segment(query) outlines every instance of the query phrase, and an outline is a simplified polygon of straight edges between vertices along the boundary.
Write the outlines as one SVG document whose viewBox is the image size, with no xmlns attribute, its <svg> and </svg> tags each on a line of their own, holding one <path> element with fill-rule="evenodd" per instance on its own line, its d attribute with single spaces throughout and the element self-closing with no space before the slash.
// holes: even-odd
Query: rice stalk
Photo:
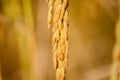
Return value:
<svg viewBox="0 0 120 80">
<path fill-rule="evenodd" d="M 35 74 L 37 73 L 34 71 L 34 67 L 35 68 L 33 64 L 35 63 L 33 62 L 34 60 L 33 61 L 34 57 L 32 56 L 35 56 L 37 47 L 36 48 L 35 34 L 34 32 L 35 26 L 33 13 L 32 0 L 23 0 L 23 12 L 25 24 L 27 31 L 27 35 L 26 33 L 27 37 L 27 47 L 28 51 L 29 61 L 30 67 L 29 65 L 30 71 L 30 80 L 37 80 L 37 76 Z"/>
<path fill-rule="evenodd" d="M 120 65 L 120 0 L 117 0 L 118 4 L 119 16 L 118 21 L 116 25 L 115 32 L 116 41 L 113 49 L 113 61 L 111 69 L 111 78 L 109 79 L 114 80 L 119 80 L 120 78 L 119 69 L 120 71 L 119 67 L 120 67 L 119 63 Z"/>
<path fill-rule="evenodd" d="M 69 24 L 68 17 L 68 0 L 48 0 L 48 10 L 49 8 L 48 15 L 48 27 L 51 27 L 52 25 L 52 31 L 53 35 L 52 39 L 53 53 L 54 68 L 56 69 L 56 80 L 65 80 L 65 76 L 68 63 L 68 28 Z"/>
<path fill-rule="evenodd" d="M 31 62 L 32 64 L 32 59 L 31 59 L 33 55 L 33 54 L 35 51 L 35 43 L 33 31 L 34 24 L 32 12 L 32 8 L 31 1 L 29 0 L 23 0 L 23 7 L 24 5 L 23 9 L 24 15 L 23 17 L 22 10 L 20 3 L 20 0 L 2 0 L 3 7 L 3 11 L 4 15 L 8 17 L 12 22 L 13 23 L 12 27 L 14 28 L 17 42 L 17 45 L 19 53 L 20 60 L 21 70 L 22 76 L 22 80 L 36 80 L 34 79 L 33 78 L 31 67 L 32 66 Z M 10 27 L 9 25 L 8 27 Z M 24 21 L 26 22 L 23 22 Z"/>
<path fill-rule="evenodd" d="M 21 46 L 20 49 L 21 47 L 20 51 L 23 51 L 24 49 L 24 53 L 21 52 L 22 59 L 23 63 L 22 61 L 23 64 L 21 64 L 26 66 L 23 67 L 23 71 L 25 71 L 23 75 L 24 75 L 23 78 L 23 80 L 36 80 L 34 73 L 33 66 L 33 57 L 36 51 L 35 35 L 34 32 L 34 21 L 32 8 L 32 4 L 31 0 L 24 0 L 22 1 L 23 3 L 23 13 L 24 17 L 23 20 L 24 18 L 24 23 L 21 24 L 21 23 L 16 26 L 19 26 L 20 27 L 18 33 L 17 31 L 18 35 L 18 39 L 17 39 L 19 42 L 19 46 Z"/>
<path fill-rule="evenodd" d="M 14 28 L 16 37 L 18 50 L 19 51 L 18 54 L 19 52 L 20 64 L 21 68 L 22 80 L 30 80 L 28 79 L 29 77 L 28 78 L 29 74 L 28 76 L 29 71 L 29 67 L 28 60 L 27 49 L 26 45 L 27 41 L 26 42 L 26 37 L 23 33 L 25 32 L 23 28 L 23 31 L 22 29 L 24 26 L 22 20 L 21 22 L 22 16 L 21 18 L 22 14 L 22 11 L 19 3 L 21 2 L 18 0 L 2 0 L 3 4 L 3 12 L 5 16 L 6 16 L 12 21 L 13 25 L 10 25 Z M 9 25 L 8 27 L 10 27 Z"/>
<path fill-rule="evenodd" d="M 34 20 L 33 15 L 32 4 L 32 0 L 23 0 L 23 11 L 24 15 L 25 25 L 30 28 L 34 29 Z"/>
</svg>

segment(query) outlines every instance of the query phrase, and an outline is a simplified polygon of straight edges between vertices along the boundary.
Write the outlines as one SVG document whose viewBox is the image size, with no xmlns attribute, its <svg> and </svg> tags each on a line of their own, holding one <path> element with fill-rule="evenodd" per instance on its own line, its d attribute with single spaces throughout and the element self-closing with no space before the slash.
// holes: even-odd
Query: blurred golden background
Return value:
<svg viewBox="0 0 120 80">
<path fill-rule="evenodd" d="M 51 32 L 51 28 L 50 31 L 47 27 L 47 19 L 48 9 L 47 4 L 45 0 L 0 0 L 0 80 L 55 80 L 55 71 L 53 68 L 52 52 L 51 39 L 52 34 Z M 118 5 L 116 0 L 70 0 L 69 3 L 69 16 L 70 20 L 69 25 L 70 23 L 69 32 L 69 65 L 67 70 L 67 74 L 66 80 L 109 80 L 110 78 L 111 71 L 112 57 L 113 48 L 115 41 L 115 29 L 116 23 L 118 20 Z"/>
</svg>

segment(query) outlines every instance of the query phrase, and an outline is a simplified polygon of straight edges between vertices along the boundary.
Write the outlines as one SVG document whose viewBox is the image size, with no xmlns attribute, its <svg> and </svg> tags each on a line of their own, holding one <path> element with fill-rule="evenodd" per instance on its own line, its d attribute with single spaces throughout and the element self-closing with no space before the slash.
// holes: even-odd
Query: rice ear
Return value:
<svg viewBox="0 0 120 80">
<path fill-rule="evenodd" d="M 68 15 L 68 0 L 48 0 L 48 27 L 49 29 L 52 25 L 52 34 L 53 32 L 52 40 L 53 52 L 53 56 L 54 66 L 56 70 L 56 80 L 65 80 L 66 69 L 68 64 L 67 60 L 68 62 L 68 28 L 69 24 Z"/>
</svg>

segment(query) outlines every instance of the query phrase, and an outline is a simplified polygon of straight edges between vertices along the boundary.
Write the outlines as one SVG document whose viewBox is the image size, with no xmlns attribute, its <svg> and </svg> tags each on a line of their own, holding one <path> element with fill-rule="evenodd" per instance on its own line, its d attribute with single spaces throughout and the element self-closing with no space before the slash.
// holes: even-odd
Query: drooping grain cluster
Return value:
<svg viewBox="0 0 120 80">
<path fill-rule="evenodd" d="M 52 27 L 52 34 L 53 32 L 52 40 L 53 52 L 53 56 L 54 66 L 56 70 L 56 79 L 59 80 L 64 80 L 65 78 L 66 69 L 68 64 L 68 53 L 67 55 L 68 51 L 68 28 L 69 24 L 68 17 L 68 0 L 48 0 L 48 9 L 49 7 L 48 16 L 48 27 Z"/>
</svg>

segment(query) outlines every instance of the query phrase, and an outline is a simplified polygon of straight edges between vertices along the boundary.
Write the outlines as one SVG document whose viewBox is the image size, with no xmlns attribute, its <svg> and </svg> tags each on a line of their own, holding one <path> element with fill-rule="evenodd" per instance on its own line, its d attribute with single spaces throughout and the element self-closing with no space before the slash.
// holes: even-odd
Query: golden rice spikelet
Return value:
<svg viewBox="0 0 120 80">
<path fill-rule="evenodd" d="M 56 70 L 56 80 L 65 80 L 66 69 L 68 64 L 67 60 L 68 62 L 68 29 L 69 25 L 68 12 L 68 0 L 47 0 L 48 4 L 48 27 L 52 27 L 52 31 L 53 35 L 52 38 L 53 54 L 54 67 Z"/>
</svg>

